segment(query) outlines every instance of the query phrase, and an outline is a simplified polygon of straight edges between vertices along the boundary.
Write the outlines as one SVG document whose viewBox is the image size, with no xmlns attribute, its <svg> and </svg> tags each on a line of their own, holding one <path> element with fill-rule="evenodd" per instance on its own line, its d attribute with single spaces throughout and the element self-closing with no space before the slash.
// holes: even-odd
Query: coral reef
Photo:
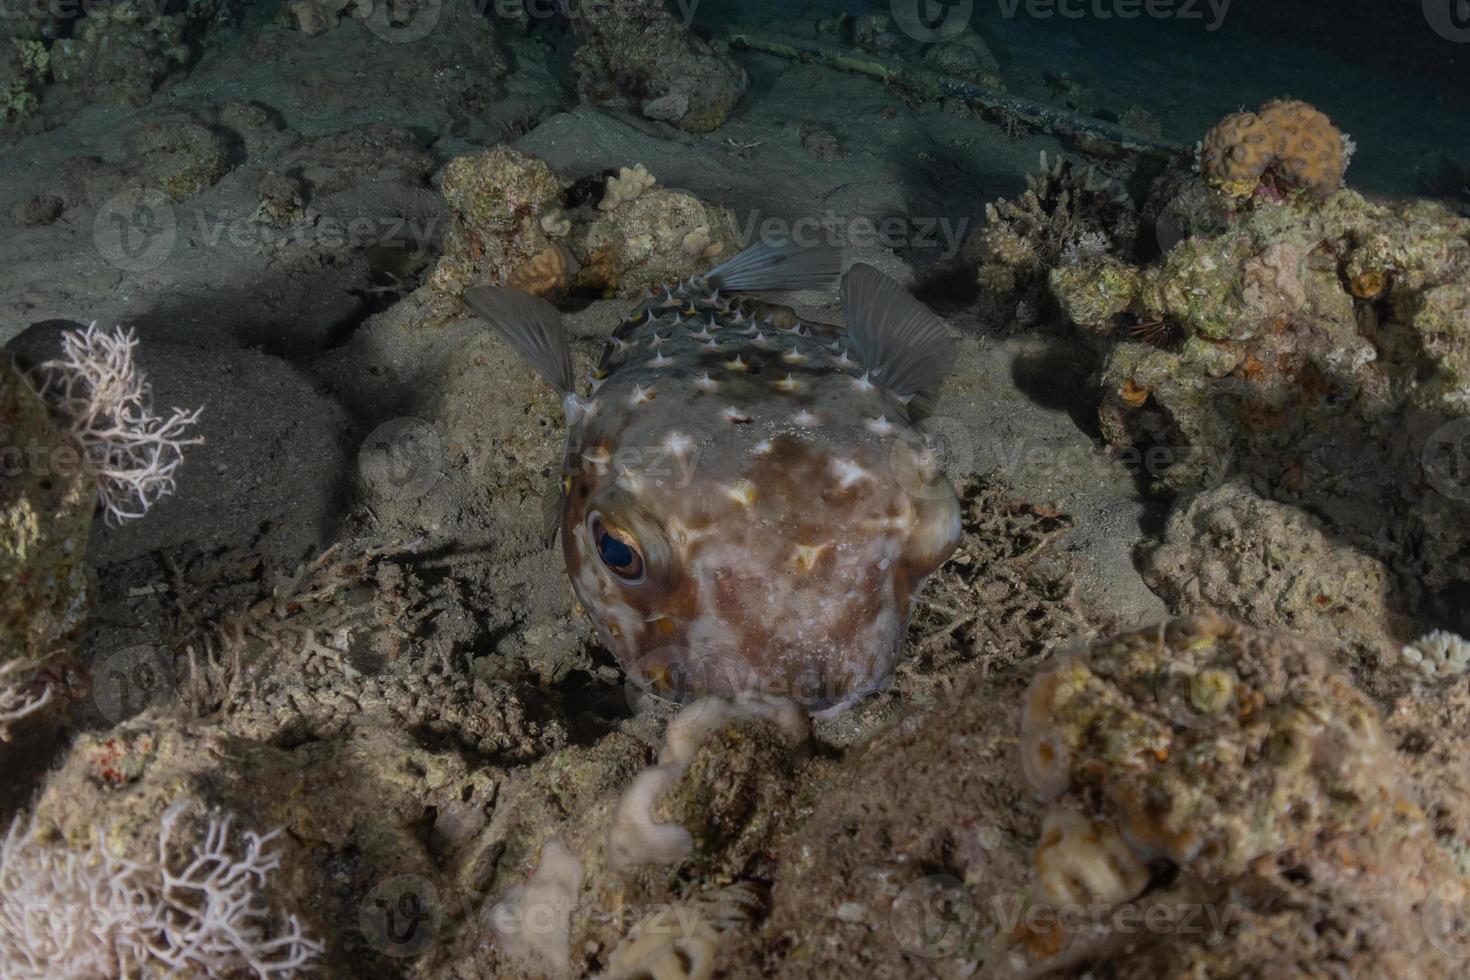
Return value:
<svg viewBox="0 0 1470 980">
<path fill-rule="evenodd" d="M 171 409 L 167 417 L 155 413 L 151 387 L 133 360 L 138 341 L 132 331 L 101 332 L 94 324 L 83 331 L 69 331 L 62 335 L 62 358 L 42 363 L 37 370 L 37 393 L 63 422 L 66 432 L 80 452 L 83 465 L 95 484 L 97 497 L 106 519 L 115 522 L 143 517 L 158 501 L 176 491 L 175 474 L 184 459 L 183 448 L 202 441 L 186 434 L 197 422 L 202 409 Z"/>
<path fill-rule="evenodd" d="M 1431 681 L 1450 679 L 1464 675 L 1470 667 L 1470 642 L 1457 634 L 1442 630 L 1434 630 L 1403 647 L 1400 653 L 1402 664 L 1419 679 Z"/>
<path fill-rule="evenodd" d="M 405 551 L 369 551 L 342 556 L 326 553 L 273 585 L 268 595 L 218 615 L 213 622 L 178 641 L 183 662 L 179 672 L 181 701 L 195 715 L 213 718 L 220 731 L 264 742 L 342 737 L 366 725 L 398 726 L 446 738 L 487 758 L 527 761 L 561 745 L 567 737 L 563 726 L 537 698 L 502 680 L 467 677 L 448 662 L 452 633 L 444 633 L 441 647 L 412 662 L 401 656 L 402 650 L 443 597 L 426 594 L 422 585 L 401 563 L 412 555 Z"/>
<path fill-rule="evenodd" d="M 473 765 L 459 751 L 426 747 L 400 728 L 364 726 L 348 739 L 311 740 L 287 749 L 227 735 L 205 721 L 182 720 L 151 709 L 107 731 L 78 736 L 61 767 L 49 775 L 34 809 L 34 824 L 49 848 L 88 849 L 100 837 L 108 853 L 123 863 L 156 866 L 161 828 L 176 820 L 167 865 L 175 875 L 207 873 L 214 869 L 204 861 L 189 870 L 190 850 L 240 853 L 218 835 L 227 814 L 241 827 L 280 830 L 270 853 L 256 852 L 257 857 L 282 870 L 257 884 L 260 896 L 237 911 L 250 916 L 281 909 L 276 930 L 261 937 L 309 936 L 322 944 L 322 961 L 354 976 L 370 973 L 395 953 L 388 940 L 403 942 L 402 929 L 369 929 L 365 914 L 381 895 L 390 905 L 406 892 L 422 914 L 440 919 L 460 901 L 438 869 L 438 861 L 457 864 L 467 839 L 483 824 L 487 801 L 493 800 L 500 771 Z M 274 953 L 283 960 L 292 948 L 283 942 Z M 300 931 L 288 927 L 294 914 Z M 103 970 L 88 975 L 121 975 Z"/>
<path fill-rule="evenodd" d="M 1162 543 L 1146 557 L 1144 579 L 1179 613 L 1219 612 L 1255 626 L 1299 634 L 1319 641 L 1340 643 L 1357 663 L 1371 667 L 1392 662 L 1398 645 L 1392 639 L 1393 608 L 1400 605 L 1392 575 L 1380 562 L 1332 538 L 1319 520 L 1296 508 L 1260 498 L 1240 479 L 1184 499 L 1171 513 Z"/>
<path fill-rule="evenodd" d="M 656 187 L 656 178 L 641 163 L 597 178 L 598 195 L 582 198 L 583 181 L 568 187 L 540 160 L 503 145 L 480 154 L 456 158 L 446 165 L 442 188 L 452 215 L 442 255 L 429 280 L 438 316 L 451 316 L 460 309 L 458 297 L 467 287 L 489 281 L 510 283 L 556 302 L 576 287 L 628 298 L 639 296 L 647 289 L 704 272 L 739 249 L 733 215 L 686 192 Z"/>
<path fill-rule="evenodd" d="M 641 163 L 632 168 L 624 167 L 620 168 L 617 175 L 607 179 L 605 192 L 597 205 L 599 210 L 610 211 L 637 198 L 656 183 L 656 178 L 648 172 L 645 166 Z"/>
<path fill-rule="evenodd" d="M 1033 326 L 1048 317 L 1053 306 L 1047 283 L 1048 271 L 1060 265 L 1069 254 L 1130 256 L 1139 227 L 1136 211 L 1123 188 L 1088 168 L 1078 169 L 1062 157 L 1051 163 L 1043 152 L 1038 173 L 1027 176 L 1028 190 L 1015 201 L 1002 200 L 986 206 L 987 224 L 979 236 L 980 262 L 977 278 L 982 291 L 981 314 L 995 326 Z"/>
<path fill-rule="evenodd" d="M 90 575 L 83 558 L 96 501 L 93 483 L 81 466 L 80 450 L 70 442 L 7 355 L 0 355 L 0 442 L 5 478 L 0 484 L 0 576 L 7 584 L 0 605 L 0 740 L 8 736 L 8 727 L 52 703 L 67 672 L 64 666 L 81 627 L 88 600 Z"/>
<path fill-rule="evenodd" d="M 579 4 L 572 7 L 572 24 L 586 41 L 573 58 L 579 92 L 584 101 L 643 113 L 693 132 L 708 132 L 721 127 L 744 92 L 747 82 L 743 69 L 676 20 L 662 0 L 631 0 L 617 4 Z"/>
<path fill-rule="evenodd" d="M 1115 344 L 1104 355 L 1100 417 L 1104 434 L 1113 445 L 1159 451 L 1174 464 L 1149 474 L 1158 487 L 1175 491 L 1215 486 L 1235 469 L 1249 473 L 1266 496 L 1315 506 L 1360 546 L 1385 559 L 1408 581 L 1423 582 L 1430 594 L 1457 580 L 1467 545 L 1457 523 L 1443 517 L 1458 506 L 1455 489 L 1419 458 L 1437 428 L 1468 410 L 1462 367 L 1465 321 L 1458 304 L 1470 278 L 1470 223 L 1435 204 L 1382 205 L 1342 190 L 1324 201 L 1254 209 L 1219 233 L 1183 239 L 1158 263 L 1130 273 L 1096 260 L 1078 274 L 1053 276 L 1060 307 L 1086 317 L 1116 308 L 1097 299 L 1123 282 L 1129 318 L 1166 325 L 1180 339 L 1163 350 L 1136 343 Z M 1386 528 L 1395 548 L 1378 545 Z"/>
<path fill-rule="evenodd" d="M 564 186 L 545 163 L 503 144 L 485 152 L 455 158 L 445 166 L 441 188 L 450 208 L 450 223 L 444 238 L 443 253 L 429 280 L 433 291 L 449 312 L 458 307 L 458 298 L 466 288 L 488 281 L 503 282 L 531 263 L 538 262 L 538 270 L 525 272 L 520 281 L 547 289 L 554 298 L 557 288 L 565 288 L 565 274 L 557 275 L 555 267 L 560 258 L 540 220 L 557 209 Z"/>
<path fill-rule="evenodd" d="M 1265 196 L 1276 200 L 1286 193 L 1297 190 L 1319 197 L 1326 197 L 1341 187 L 1353 148 L 1352 142 L 1333 125 L 1326 115 L 1305 102 L 1290 100 L 1272 100 L 1255 112 L 1238 112 L 1227 116 L 1206 134 L 1198 149 L 1198 167 L 1207 180 L 1236 197 Z"/>
<path fill-rule="evenodd" d="M 36 8 L 17 17 L 8 17 L 4 40 L 16 39 L 25 46 L 9 68 L 0 68 L 0 88 L 9 104 L 0 116 L 18 117 L 44 110 L 71 108 L 97 101 L 136 106 L 146 104 L 161 81 L 184 68 L 193 58 L 193 49 L 216 20 L 222 6 L 220 0 L 193 0 L 161 9 L 142 0 L 119 0 L 87 10 L 85 18 L 66 7 Z"/>
<path fill-rule="evenodd" d="M 1177 975 L 1202 971 L 1263 971 L 1307 954 L 1323 973 L 1397 972 L 1415 961 L 1431 976 L 1449 975 L 1453 965 L 1427 946 L 1418 909 L 1432 902 L 1432 890 L 1454 867 L 1435 844 L 1411 784 L 1402 778 L 1375 708 L 1319 647 L 1204 616 L 1175 622 L 1100 643 L 1038 675 L 1028 690 L 1022 728 L 1022 757 L 1030 784 L 1044 797 L 1118 831 L 1139 860 L 1171 863 L 1181 875 L 1168 886 L 1173 902 L 1229 900 L 1238 922 L 1227 941 L 1146 943 L 1119 975 Z M 1093 886 L 1122 897 L 1140 881 L 1120 871 L 1119 855 L 1100 838 L 1074 873 L 1073 887 Z M 1104 938 L 1031 929 L 1021 943 L 1039 963 L 1107 946 Z M 1333 917 L 1350 938 L 1340 943 L 1321 937 L 1307 923 L 1318 913 Z M 1039 872 L 1053 869 L 1054 836 L 1044 835 L 1036 857 Z M 1280 944 L 1256 941 L 1256 930 L 1274 925 Z"/>
<path fill-rule="evenodd" d="M 169 807 L 160 820 L 155 852 L 135 859 L 113 853 L 100 826 L 84 847 L 73 848 L 49 839 L 42 827 L 17 819 L 0 845 L 0 970 L 6 977 L 41 978 L 59 975 L 120 976 L 160 974 L 221 976 L 248 969 L 261 979 L 293 977 L 311 969 L 323 948 L 306 933 L 297 915 L 272 909 L 262 892 L 282 862 L 270 845 L 278 833 L 234 832 L 231 815 L 209 819 L 197 841 L 180 829 L 189 808 L 183 803 Z"/>
<path fill-rule="evenodd" d="M 336 26 L 344 14 L 364 20 L 372 15 L 373 7 L 371 0 L 294 0 L 285 7 L 285 14 L 297 29 L 308 35 L 320 34 Z"/>
<path fill-rule="evenodd" d="M 944 75 L 971 80 L 991 88 L 1002 88 L 999 63 L 980 34 L 968 29 L 955 36 L 944 40 L 926 50 L 923 60 L 925 65 Z"/>
<path fill-rule="evenodd" d="M 660 188 L 643 192 L 572 235 L 570 248 L 583 259 L 578 284 L 634 298 L 647 289 L 707 271 L 723 256 L 729 257 L 739 250 L 736 224 L 731 213 L 683 191 Z"/>
</svg>

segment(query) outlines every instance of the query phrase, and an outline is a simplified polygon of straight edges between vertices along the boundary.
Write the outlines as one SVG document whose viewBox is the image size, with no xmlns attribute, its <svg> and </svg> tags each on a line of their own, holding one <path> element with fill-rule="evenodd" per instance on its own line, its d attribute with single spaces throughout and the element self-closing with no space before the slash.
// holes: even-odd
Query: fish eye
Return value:
<svg viewBox="0 0 1470 980">
<path fill-rule="evenodd" d="M 645 568 L 643 556 L 637 544 L 629 538 L 608 528 L 599 515 L 594 514 L 590 519 L 589 525 L 595 546 L 604 565 L 626 584 L 637 584 L 645 578 Z"/>
</svg>

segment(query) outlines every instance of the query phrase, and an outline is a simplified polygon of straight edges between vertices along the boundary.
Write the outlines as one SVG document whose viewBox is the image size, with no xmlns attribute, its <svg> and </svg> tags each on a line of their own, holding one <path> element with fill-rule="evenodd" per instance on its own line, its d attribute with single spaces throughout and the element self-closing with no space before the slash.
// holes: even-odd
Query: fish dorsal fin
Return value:
<svg viewBox="0 0 1470 980">
<path fill-rule="evenodd" d="M 464 301 L 477 315 L 493 326 L 510 345 L 550 384 L 562 395 L 573 393 L 574 385 L 570 353 L 564 327 L 558 312 L 549 302 L 512 287 L 480 286 L 464 291 Z"/>
<path fill-rule="evenodd" d="M 706 274 L 704 278 L 713 289 L 729 292 L 757 292 L 771 290 L 825 289 L 836 281 L 841 272 L 841 250 L 829 245 L 801 246 L 793 240 L 781 244 L 759 243 L 745 249 Z"/>
<path fill-rule="evenodd" d="M 854 265 L 843 278 L 841 292 L 844 316 L 856 359 L 881 384 L 901 398 L 914 397 L 921 406 L 933 401 L 934 392 L 952 365 L 955 345 L 942 319 L 878 269 L 862 263 Z"/>
</svg>

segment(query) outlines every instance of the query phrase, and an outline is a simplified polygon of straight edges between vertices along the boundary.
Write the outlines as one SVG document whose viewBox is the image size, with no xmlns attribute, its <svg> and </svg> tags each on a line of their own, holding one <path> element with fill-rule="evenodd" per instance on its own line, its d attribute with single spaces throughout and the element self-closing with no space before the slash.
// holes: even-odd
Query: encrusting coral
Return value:
<svg viewBox="0 0 1470 980">
<path fill-rule="evenodd" d="M 1229 115 L 1207 133 L 1198 148 L 1198 167 L 1207 180 L 1236 198 L 1260 194 L 1274 200 L 1296 189 L 1318 197 L 1326 197 L 1341 186 L 1353 151 L 1353 144 L 1324 114 L 1306 102 L 1294 100 L 1272 100 L 1255 112 L 1239 112 Z"/>
<path fill-rule="evenodd" d="M 1258 627 L 1277 629 L 1344 646 L 1358 664 L 1373 667 L 1390 662 L 1398 648 L 1390 630 L 1399 602 L 1392 575 L 1379 561 L 1333 539 L 1320 520 L 1290 505 L 1262 499 L 1239 479 L 1184 499 L 1170 515 L 1162 542 L 1148 554 L 1143 564 L 1144 580 L 1179 613 L 1219 612 Z"/>
<path fill-rule="evenodd" d="M 1432 902 L 1435 885 L 1454 871 L 1448 855 L 1440 851 L 1370 700 L 1336 669 L 1324 648 L 1208 616 L 1177 621 L 1101 642 L 1037 675 L 1026 696 L 1021 739 L 1023 764 L 1033 790 L 1071 816 L 1050 819 L 1034 859 L 1045 884 L 1068 826 L 1082 835 L 1067 882 L 1043 887 L 1036 898 L 1115 903 L 1143 890 L 1140 862 L 1166 863 L 1178 870 L 1163 893 L 1146 892 L 1140 903 L 1229 903 L 1230 937 L 1199 935 L 1146 943 L 1120 965 L 1121 976 L 1192 975 L 1201 971 L 1269 975 L 1284 964 L 1312 962 L 1314 975 L 1399 974 L 1412 961 L 1428 976 L 1452 976 L 1453 963 L 1428 946 L 1419 910 Z M 1107 937 L 1026 926 L 1016 937 L 1037 966 L 1107 948 Z M 1329 918 L 1348 939 L 1341 942 L 1310 928 L 1314 916 Z M 1086 832 L 1087 823 L 1116 830 L 1134 857 L 1121 853 L 1105 831 Z M 1271 930 L 1274 943 L 1257 942 L 1259 930 Z"/>
</svg>

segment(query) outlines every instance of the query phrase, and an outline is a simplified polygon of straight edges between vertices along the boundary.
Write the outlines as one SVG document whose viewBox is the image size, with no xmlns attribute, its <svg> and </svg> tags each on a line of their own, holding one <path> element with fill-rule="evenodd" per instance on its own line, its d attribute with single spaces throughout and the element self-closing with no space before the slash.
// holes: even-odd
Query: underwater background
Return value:
<svg viewBox="0 0 1470 980">
<path fill-rule="evenodd" d="M 810 4 L 756 0 L 0 0 L 0 823 L 0 977 L 1029 977 L 1458 977 L 1470 967 L 1470 5 L 1463 0 L 901 0 Z M 835 691 L 802 688 L 892 632 L 898 659 Z M 645 524 L 587 504 L 609 471 Z M 736 555 L 696 584 L 697 540 Z"/>
</svg>

